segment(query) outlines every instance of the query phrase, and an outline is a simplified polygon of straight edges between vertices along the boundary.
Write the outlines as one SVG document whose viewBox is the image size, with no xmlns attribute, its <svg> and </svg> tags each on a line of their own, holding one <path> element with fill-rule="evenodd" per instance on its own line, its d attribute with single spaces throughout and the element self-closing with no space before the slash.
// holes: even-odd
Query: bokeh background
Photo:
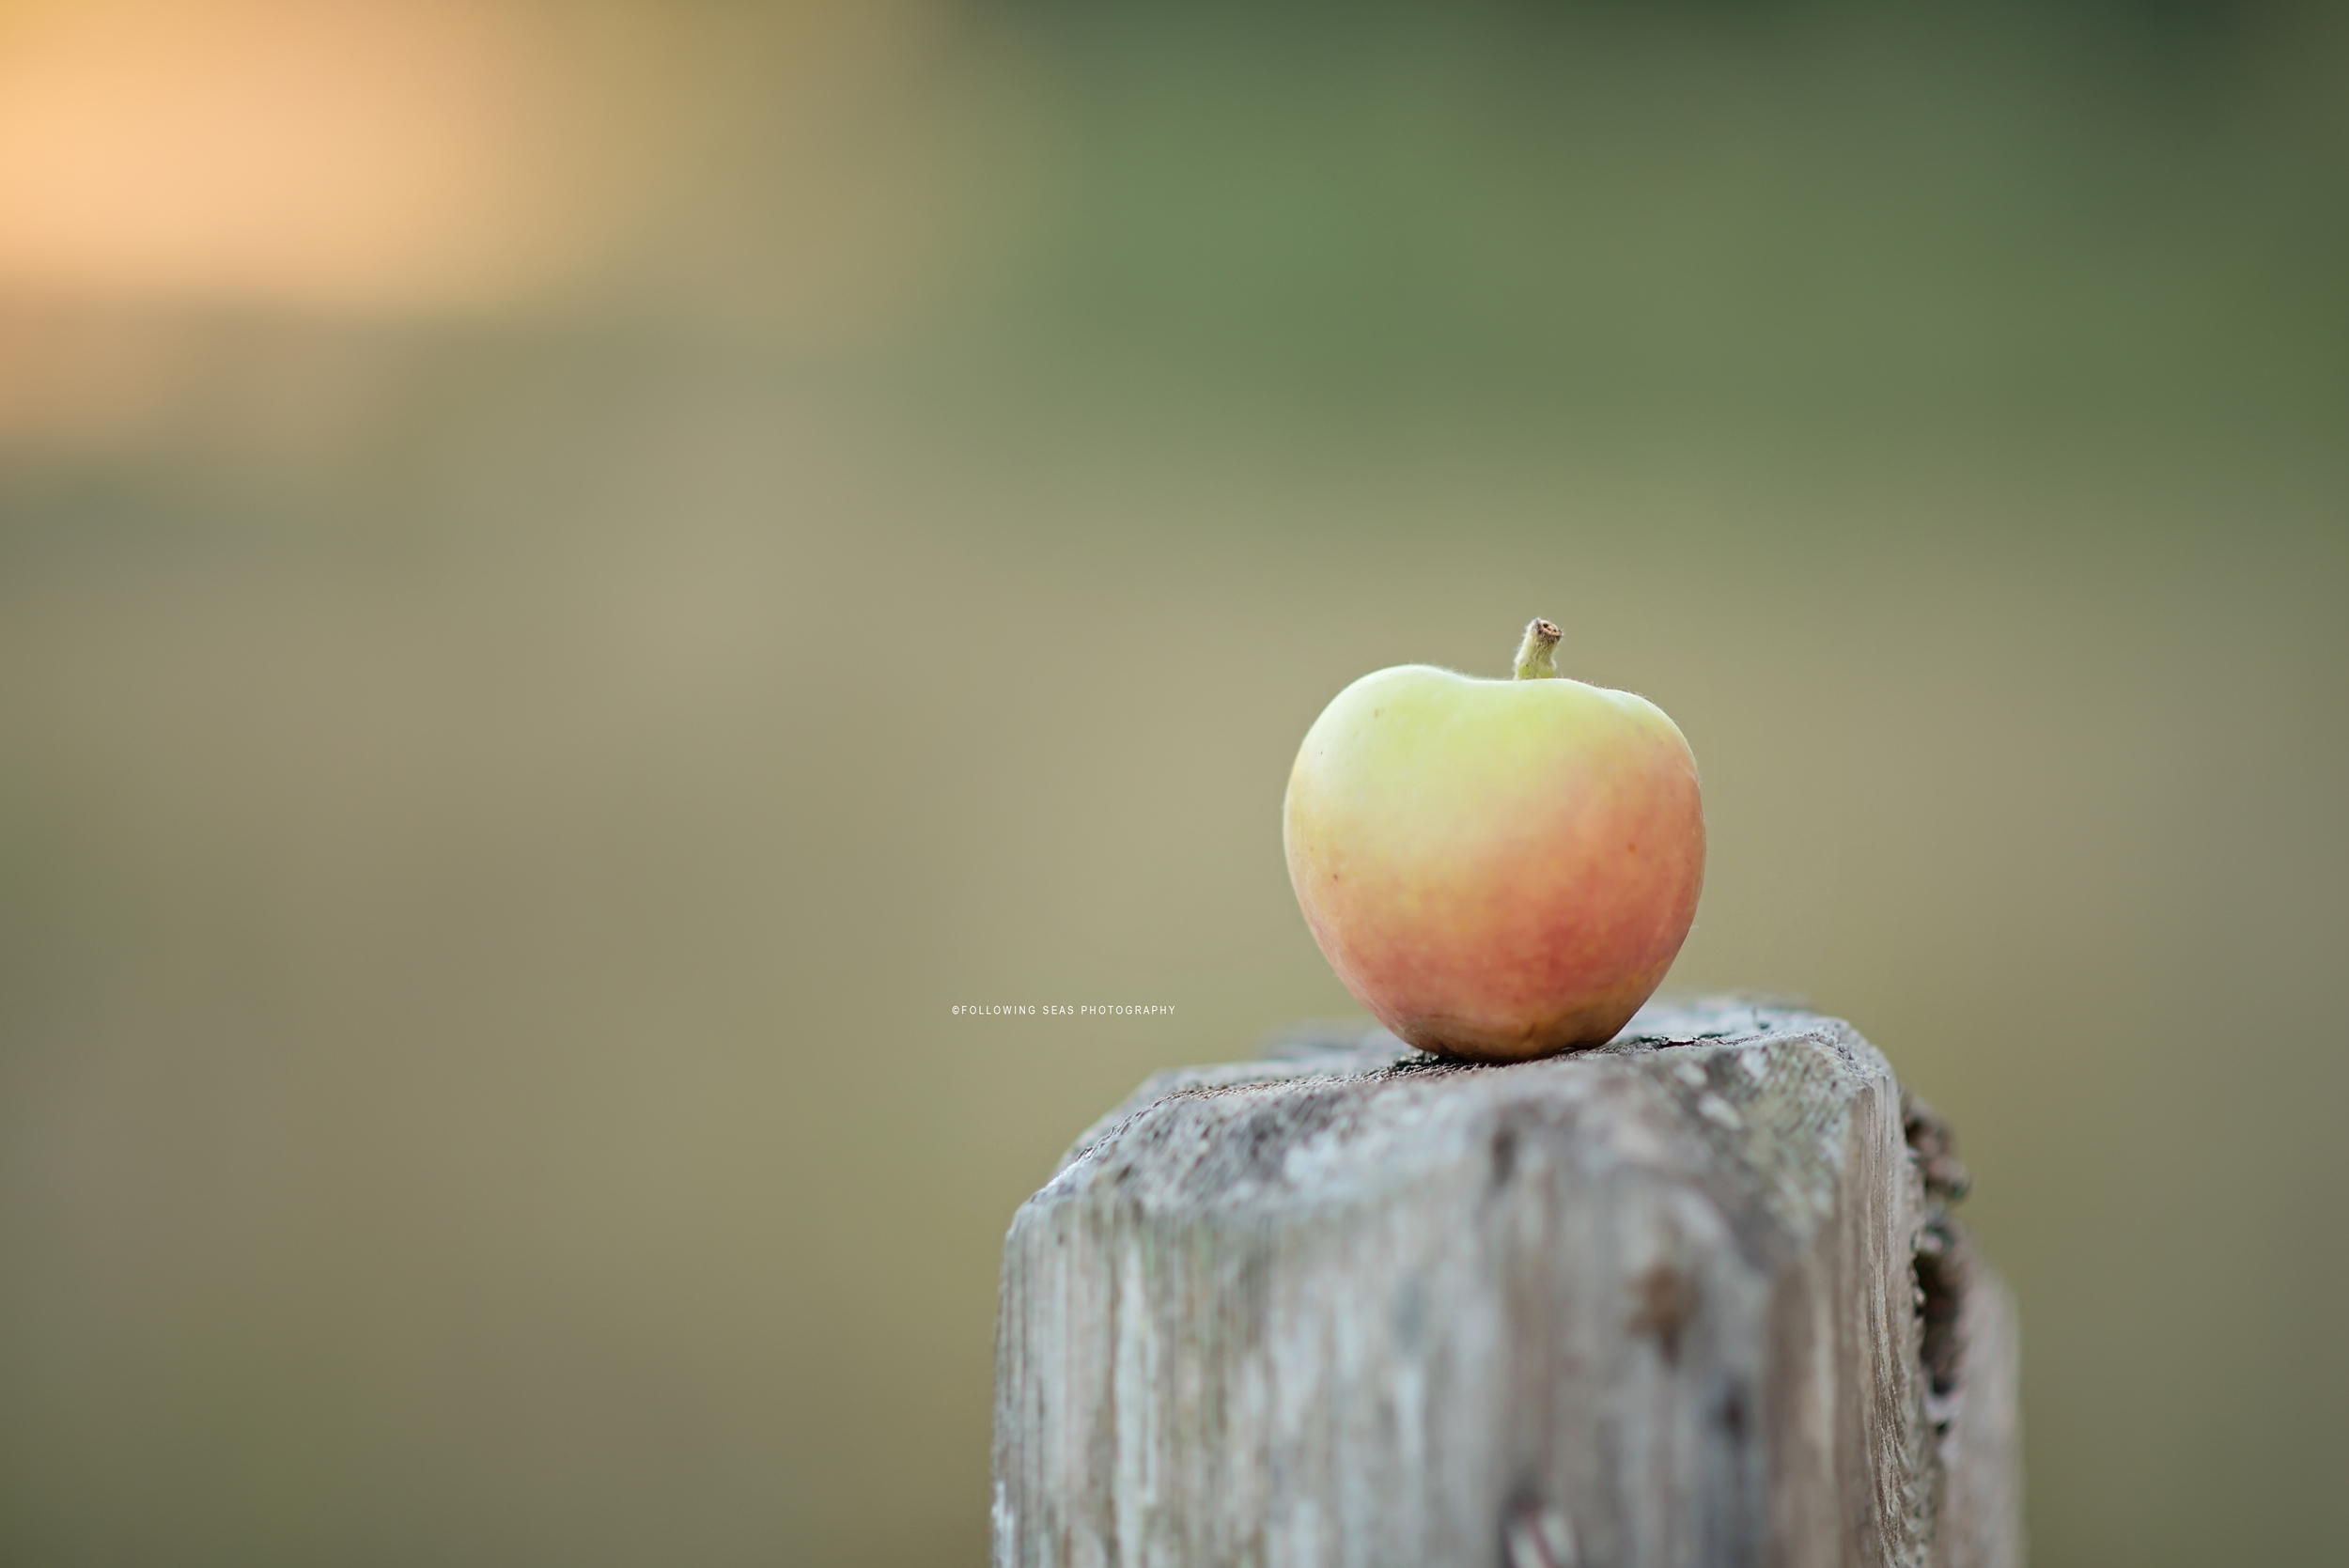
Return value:
<svg viewBox="0 0 2349 1568">
<path fill-rule="evenodd" d="M 1009 1215 L 1082 1125 L 1159 1065 L 1242 1056 L 1284 1023 L 1351 1013 L 1294 911 L 1277 812 L 1296 739 L 1347 679 L 1407 659 L 1500 674 L 1529 615 L 1561 620 L 1568 669 L 1658 699 L 1701 757 L 1714 837 L 1706 901 L 1672 986 L 1796 992 L 1856 1020 L 1956 1124 L 1978 1182 L 1968 1212 L 2024 1306 L 2030 1535 L 2041 1567 L 2335 1561 L 2349 1530 L 2341 957 L 2349 928 L 2349 32 L 2337 7 L 2225 0 L 1247 6 L 562 0 L 7 0 L 0 43 L 0 1560 L 25 1564 L 974 1564 L 984 1560 L 995 1257 Z M 956 1017 L 955 1003 L 1141 1003 L 1172 1017 Z"/>
</svg>

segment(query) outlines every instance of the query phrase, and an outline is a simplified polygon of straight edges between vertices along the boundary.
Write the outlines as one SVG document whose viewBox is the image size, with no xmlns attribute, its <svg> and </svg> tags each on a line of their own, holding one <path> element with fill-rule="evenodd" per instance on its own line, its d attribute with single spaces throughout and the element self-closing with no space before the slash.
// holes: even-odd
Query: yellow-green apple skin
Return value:
<svg viewBox="0 0 2349 1568">
<path fill-rule="evenodd" d="M 1527 1059 L 1611 1039 L 1659 984 L 1688 935 L 1702 888 L 1705 838 L 1695 760 L 1680 730 L 1661 709 L 1640 696 L 1563 678 L 1486 680 L 1422 664 L 1366 675 L 1338 695 L 1309 730 L 1293 768 L 1284 802 L 1284 845 L 1292 882 L 1314 937 L 1349 991 L 1397 1036 L 1427 1051 L 1487 1063 Z"/>
</svg>

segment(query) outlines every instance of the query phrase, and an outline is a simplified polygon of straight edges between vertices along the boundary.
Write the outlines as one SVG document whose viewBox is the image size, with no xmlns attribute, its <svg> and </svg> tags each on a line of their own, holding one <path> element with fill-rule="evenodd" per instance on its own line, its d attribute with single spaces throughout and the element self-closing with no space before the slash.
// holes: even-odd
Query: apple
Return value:
<svg viewBox="0 0 2349 1568">
<path fill-rule="evenodd" d="M 1283 839 L 1291 880 L 1313 935 L 1348 990 L 1397 1036 L 1429 1052 L 1486 1063 L 1522 1060 L 1609 1041 L 1658 986 L 1688 932 L 1703 884 L 1704 832 L 1696 766 L 1686 738 L 1661 708 L 1637 695 L 1558 676 L 1553 660 L 1560 629 L 1538 618 L 1528 629 L 1512 680 L 1483 679 L 1427 665 L 1399 665 L 1361 677 L 1333 699 L 1306 734 L 1286 787 Z"/>
</svg>

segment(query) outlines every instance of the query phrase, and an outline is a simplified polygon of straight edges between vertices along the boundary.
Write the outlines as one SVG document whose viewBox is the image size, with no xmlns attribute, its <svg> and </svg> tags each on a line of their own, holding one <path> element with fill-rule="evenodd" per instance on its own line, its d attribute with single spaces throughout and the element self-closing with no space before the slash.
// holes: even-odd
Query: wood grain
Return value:
<svg viewBox="0 0 2349 1568">
<path fill-rule="evenodd" d="M 1965 1187 L 1943 1125 L 1902 1093 L 1883 1057 L 1844 1022 L 1768 1002 L 1714 1000 L 1645 1010 L 1622 1037 L 1597 1051 L 1500 1067 L 1440 1063 L 1384 1035 L 1300 1041 L 1276 1059 L 1159 1075 L 1080 1139 L 1050 1183 L 1019 1209 L 1005 1245 L 999 1332 L 993 1536 L 997 1568 L 1252 1568 L 1797 1564 L 2015 1568 L 2020 1561 L 2012 1300 L 1947 1212 Z"/>
</svg>

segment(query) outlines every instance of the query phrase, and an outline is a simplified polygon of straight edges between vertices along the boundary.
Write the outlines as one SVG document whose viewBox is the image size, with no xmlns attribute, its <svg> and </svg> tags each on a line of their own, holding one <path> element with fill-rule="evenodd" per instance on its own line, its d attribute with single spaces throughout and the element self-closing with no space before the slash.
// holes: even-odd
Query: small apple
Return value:
<svg viewBox="0 0 2349 1568">
<path fill-rule="evenodd" d="M 1348 990 L 1397 1036 L 1429 1052 L 1485 1062 L 1522 1060 L 1610 1040 L 1661 982 L 1690 927 L 1703 877 L 1704 832 L 1694 756 L 1672 720 L 1642 697 L 1557 676 L 1553 658 L 1560 629 L 1538 618 L 1528 629 L 1512 680 L 1479 679 L 1428 665 L 1402 665 L 1367 675 L 1339 693 L 1307 732 L 1286 788 L 1283 837 L 1291 880 L 1315 938 Z"/>
</svg>

